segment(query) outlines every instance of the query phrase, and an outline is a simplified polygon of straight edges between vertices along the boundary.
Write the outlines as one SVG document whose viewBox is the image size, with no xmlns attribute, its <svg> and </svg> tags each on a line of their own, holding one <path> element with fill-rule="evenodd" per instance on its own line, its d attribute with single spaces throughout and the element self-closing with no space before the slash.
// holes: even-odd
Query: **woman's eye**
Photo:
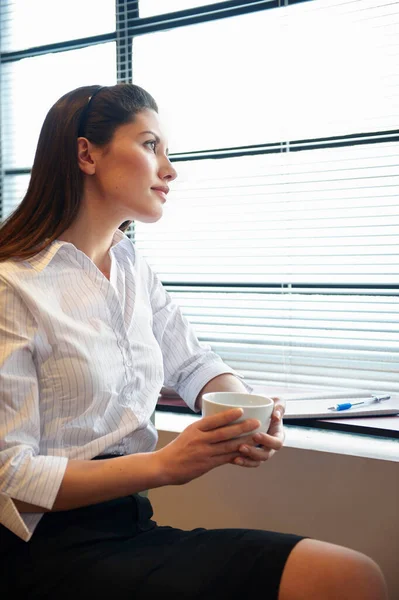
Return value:
<svg viewBox="0 0 399 600">
<path fill-rule="evenodd" d="M 154 140 L 149 140 L 144 144 L 150 147 L 154 153 L 155 153 L 157 145 L 157 142 Z"/>
</svg>

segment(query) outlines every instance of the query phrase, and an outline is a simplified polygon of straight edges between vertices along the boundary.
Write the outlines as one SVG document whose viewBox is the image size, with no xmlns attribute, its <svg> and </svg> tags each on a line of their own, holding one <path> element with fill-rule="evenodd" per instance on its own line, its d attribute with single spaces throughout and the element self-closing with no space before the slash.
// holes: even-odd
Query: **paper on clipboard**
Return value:
<svg viewBox="0 0 399 600">
<path fill-rule="evenodd" d="M 284 419 L 332 419 L 364 417 L 390 416 L 399 414 L 399 396 L 394 397 L 382 403 L 372 403 L 353 407 L 347 410 L 341 411 L 335 411 L 329 410 L 329 406 L 346 401 L 353 402 L 358 398 L 350 395 L 344 398 L 341 394 L 340 398 L 334 397 L 320 399 L 292 399 L 286 398 L 286 409 Z M 360 400 L 365 394 L 357 396 Z"/>
</svg>

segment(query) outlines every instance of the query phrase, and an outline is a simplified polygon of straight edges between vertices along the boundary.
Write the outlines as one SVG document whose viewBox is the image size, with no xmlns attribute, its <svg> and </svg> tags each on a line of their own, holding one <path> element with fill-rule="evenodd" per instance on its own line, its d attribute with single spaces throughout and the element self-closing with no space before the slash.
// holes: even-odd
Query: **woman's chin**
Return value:
<svg viewBox="0 0 399 600">
<path fill-rule="evenodd" d="M 160 210 L 154 211 L 151 213 L 147 213 L 134 216 L 134 220 L 136 220 L 145 223 L 154 223 L 158 221 L 163 215 L 163 210 L 161 206 Z"/>
</svg>

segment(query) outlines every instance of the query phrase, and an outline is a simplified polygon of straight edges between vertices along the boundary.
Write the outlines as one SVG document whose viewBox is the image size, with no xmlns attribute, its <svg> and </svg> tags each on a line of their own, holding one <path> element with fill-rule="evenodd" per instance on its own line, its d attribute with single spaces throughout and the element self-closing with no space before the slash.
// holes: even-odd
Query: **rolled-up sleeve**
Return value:
<svg viewBox="0 0 399 600">
<path fill-rule="evenodd" d="M 24 540 L 29 540 L 32 534 L 29 525 L 29 515 L 25 513 L 19 514 L 13 499 L 40 506 L 47 510 L 52 508 L 64 475 L 68 458 L 62 457 L 40 455 L 40 417 L 38 380 L 33 357 L 36 328 L 35 320 L 13 287 L 0 278 L 0 522 Z"/>
<path fill-rule="evenodd" d="M 251 387 L 243 380 L 242 376 L 223 361 L 220 356 L 213 352 L 210 345 L 199 342 L 193 328 L 182 312 L 180 308 L 172 299 L 156 275 L 152 272 L 151 303 L 154 317 L 153 330 L 162 351 L 165 377 L 164 382 L 165 387 L 173 388 L 192 410 L 199 411 L 195 406 L 196 399 L 203 387 L 212 379 L 220 374 L 231 373 L 240 379 L 248 391 L 252 391 Z"/>
</svg>

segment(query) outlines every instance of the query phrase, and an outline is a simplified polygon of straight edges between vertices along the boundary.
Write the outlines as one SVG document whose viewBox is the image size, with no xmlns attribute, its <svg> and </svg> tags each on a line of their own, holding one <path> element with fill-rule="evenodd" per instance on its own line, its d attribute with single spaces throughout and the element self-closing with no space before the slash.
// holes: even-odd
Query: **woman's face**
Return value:
<svg viewBox="0 0 399 600">
<path fill-rule="evenodd" d="M 137 113 L 133 122 L 120 126 L 116 131 L 111 142 L 104 148 L 94 148 L 91 154 L 93 158 L 95 170 L 89 182 L 94 195 L 103 206 L 111 209 L 113 214 L 122 222 L 126 220 L 138 220 L 144 222 L 155 222 L 161 217 L 169 188 L 168 184 L 176 178 L 177 174 L 168 158 L 167 143 L 157 113 L 149 108 Z"/>
</svg>

